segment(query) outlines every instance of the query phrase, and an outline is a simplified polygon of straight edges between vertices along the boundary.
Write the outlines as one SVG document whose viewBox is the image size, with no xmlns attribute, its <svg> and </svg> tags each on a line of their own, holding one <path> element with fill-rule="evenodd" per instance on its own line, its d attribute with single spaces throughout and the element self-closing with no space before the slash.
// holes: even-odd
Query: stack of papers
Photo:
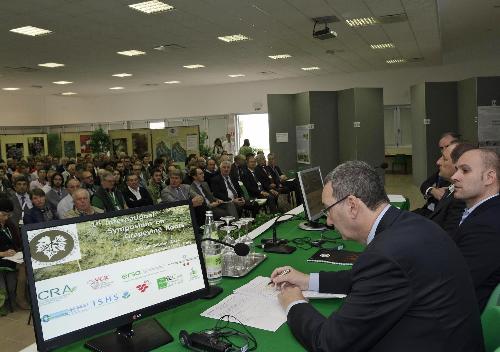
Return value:
<svg viewBox="0 0 500 352">
<path fill-rule="evenodd" d="M 22 264 L 24 262 L 23 259 L 23 254 L 20 250 L 19 252 L 15 252 L 17 253 L 12 256 L 8 257 L 3 257 L 3 259 L 8 260 L 14 262 L 18 264 Z"/>
<path fill-rule="evenodd" d="M 404 196 L 402 195 L 388 194 L 389 201 L 392 203 L 402 203 L 406 202 L 406 200 Z"/>
</svg>

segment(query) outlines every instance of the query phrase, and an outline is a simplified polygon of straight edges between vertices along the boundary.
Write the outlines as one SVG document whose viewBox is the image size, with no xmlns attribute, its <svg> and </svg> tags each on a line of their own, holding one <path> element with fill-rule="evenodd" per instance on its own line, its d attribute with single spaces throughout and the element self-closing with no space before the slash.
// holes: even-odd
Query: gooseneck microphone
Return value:
<svg viewBox="0 0 500 352">
<path fill-rule="evenodd" d="M 247 244 L 243 243 L 237 243 L 234 245 L 224 242 L 220 240 L 209 238 L 205 238 L 200 241 L 209 241 L 218 243 L 223 245 L 229 247 L 233 248 L 235 253 L 239 256 L 246 256 L 250 252 L 250 248 Z"/>
<path fill-rule="evenodd" d="M 288 241 L 284 239 L 278 239 L 277 234 L 277 227 L 280 219 L 284 218 L 285 216 L 289 216 L 289 218 L 285 219 L 283 222 L 287 221 L 293 218 L 296 215 L 284 213 L 286 214 L 278 216 L 275 220 L 272 226 L 273 235 L 271 239 L 262 239 L 263 247 L 264 251 L 266 252 L 282 254 L 289 254 L 293 253 L 297 248 L 292 246 L 287 245 Z"/>
</svg>

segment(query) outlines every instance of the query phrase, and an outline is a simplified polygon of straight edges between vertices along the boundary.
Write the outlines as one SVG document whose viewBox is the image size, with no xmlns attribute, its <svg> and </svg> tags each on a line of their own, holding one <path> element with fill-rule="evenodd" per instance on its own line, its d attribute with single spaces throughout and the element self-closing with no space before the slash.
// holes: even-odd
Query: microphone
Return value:
<svg viewBox="0 0 500 352">
<path fill-rule="evenodd" d="M 289 254 L 293 253 L 297 248 L 292 246 L 287 245 L 288 241 L 284 239 L 277 239 L 277 228 L 278 220 L 286 216 L 290 216 L 285 221 L 291 220 L 294 216 L 293 214 L 286 214 L 278 216 L 275 220 L 272 226 L 273 235 L 271 239 L 262 239 L 263 247 L 264 251 L 266 252 L 282 254 Z"/>
<path fill-rule="evenodd" d="M 239 256 L 246 256 L 250 252 L 250 248 L 247 244 L 243 243 L 237 243 L 234 245 L 215 239 L 209 238 L 205 238 L 200 241 L 208 241 L 215 242 L 234 249 L 235 253 Z"/>
</svg>

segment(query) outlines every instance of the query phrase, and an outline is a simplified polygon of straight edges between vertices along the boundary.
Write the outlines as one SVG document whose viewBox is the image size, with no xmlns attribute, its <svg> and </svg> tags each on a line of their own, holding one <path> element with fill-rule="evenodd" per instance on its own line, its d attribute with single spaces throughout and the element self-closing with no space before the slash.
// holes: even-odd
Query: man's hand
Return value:
<svg viewBox="0 0 500 352">
<path fill-rule="evenodd" d="M 276 197 L 279 196 L 279 192 L 275 191 L 277 190 L 271 189 L 270 192 L 272 195 Z"/>
<path fill-rule="evenodd" d="M 278 295 L 278 299 L 282 307 L 286 310 L 290 303 L 291 303 L 298 300 L 305 300 L 305 299 L 299 287 L 295 286 L 289 286 L 285 283 L 284 286 L 281 290 L 281 291 Z"/>
<path fill-rule="evenodd" d="M 284 266 L 286 267 L 281 267 L 277 268 L 272 272 L 271 276 L 271 280 L 274 285 L 281 288 L 284 283 L 288 284 L 286 285 L 297 286 L 301 290 L 307 290 L 309 286 L 309 275 L 308 275 L 296 270 L 289 266 Z"/>
<path fill-rule="evenodd" d="M 267 198 L 269 195 L 270 194 L 264 191 L 263 191 L 260 193 L 262 197 Z"/>
<path fill-rule="evenodd" d="M 282 175 L 279 177 L 281 181 L 286 181 L 288 179 L 286 175 Z"/>
<path fill-rule="evenodd" d="M 201 196 L 198 195 L 192 198 L 192 202 L 194 207 L 197 207 L 202 205 L 204 201 L 204 198 Z"/>
<path fill-rule="evenodd" d="M 430 190 L 430 194 L 437 200 L 441 200 L 445 192 L 448 188 L 449 187 L 442 187 L 440 188 L 433 188 Z"/>
<path fill-rule="evenodd" d="M 242 198 L 236 198 L 232 200 L 234 201 L 233 202 L 237 205 L 239 206 L 243 206 L 245 204 L 245 200 Z"/>
<path fill-rule="evenodd" d="M 2 257 L 10 257 L 15 255 L 16 253 L 16 251 L 12 249 L 11 249 L 6 250 L 8 251 L 0 252 Z"/>
</svg>

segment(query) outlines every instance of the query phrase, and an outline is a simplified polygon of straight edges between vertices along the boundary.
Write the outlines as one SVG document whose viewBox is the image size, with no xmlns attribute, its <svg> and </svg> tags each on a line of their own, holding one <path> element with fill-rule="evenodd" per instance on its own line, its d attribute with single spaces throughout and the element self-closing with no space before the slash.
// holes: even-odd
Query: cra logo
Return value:
<svg viewBox="0 0 500 352">
<path fill-rule="evenodd" d="M 58 299 L 69 295 L 75 292 L 77 287 L 76 286 L 72 287 L 68 286 L 70 285 L 66 285 L 62 287 L 51 288 L 40 292 L 37 295 L 39 301 L 44 301 L 54 299 Z"/>
</svg>

